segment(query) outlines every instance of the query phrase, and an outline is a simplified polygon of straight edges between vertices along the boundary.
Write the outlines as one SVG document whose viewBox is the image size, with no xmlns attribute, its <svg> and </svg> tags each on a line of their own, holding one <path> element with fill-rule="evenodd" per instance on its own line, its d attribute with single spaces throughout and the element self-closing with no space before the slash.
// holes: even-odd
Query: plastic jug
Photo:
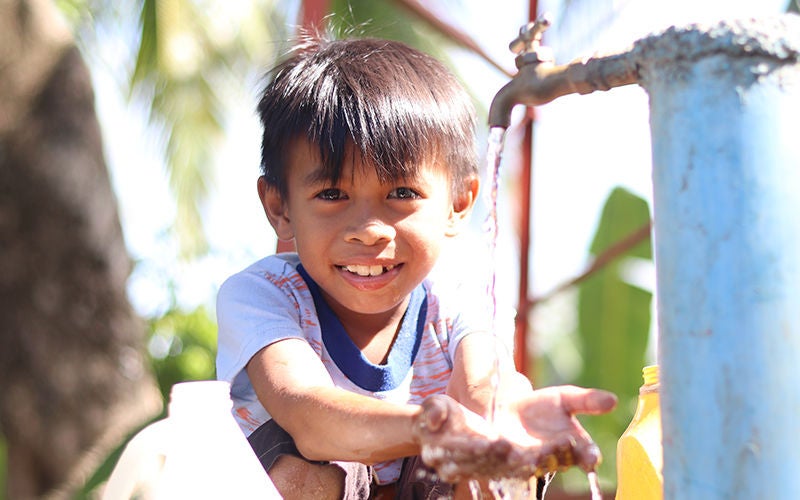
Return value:
<svg viewBox="0 0 800 500">
<path fill-rule="evenodd" d="M 139 499 L 198 499 L 253 498 L 276 499 L 281 498 L 231 414 L 232 404 L 229 396 L 230 384 L 220 381 L 200 381 L 175 384 L 171 390 L 167 418 L 150 425 L 138 433 L 125 448 L 104 489 L 102 500 Z"/>
<path fill-rule="evenodd" d="M 646 500 L 663 498 L 662 453 L 662 440 L 659 392 L 658 365 L 644 367 L 643 372 L 644 385 L 640 388 L 637 407 L 633 418 L 628 427 L 619 439 L 617 449 L 617 500 Z"/>
</svg>

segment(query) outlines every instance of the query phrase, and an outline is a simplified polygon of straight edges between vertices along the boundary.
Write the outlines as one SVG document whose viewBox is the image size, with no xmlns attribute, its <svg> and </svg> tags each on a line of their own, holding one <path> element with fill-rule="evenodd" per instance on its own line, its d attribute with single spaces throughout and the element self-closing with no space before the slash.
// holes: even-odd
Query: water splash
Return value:
<svg viewBox="0 0 800 500">
<path fill-rule="evenodd" d="M 491 500 L 529 500 L 531 492 L 529 482 L 523 479 L 517 478 L 502 478 L 500 479 L 493 479 L 488 482 L 488 489 L 491 494 Z M 469 490 L 472 500 L 485 500 L 479 480 L 472 479 L 468 481 Z"/>
<path fill-rule="evenodd" d="M 529 481 L 518 478 L 503 478 L 489 481 L 489 488 L 492 493 L 495 500 L 522 500 L 529 499 L 531 494 Z"/>
<path fill-rule="evenodd" d="M 479 481 L 473 479 L 469 480 L 468 484 L 472 500 L 483 500 L 483 495 L 482 495 Z"/>
</svg>

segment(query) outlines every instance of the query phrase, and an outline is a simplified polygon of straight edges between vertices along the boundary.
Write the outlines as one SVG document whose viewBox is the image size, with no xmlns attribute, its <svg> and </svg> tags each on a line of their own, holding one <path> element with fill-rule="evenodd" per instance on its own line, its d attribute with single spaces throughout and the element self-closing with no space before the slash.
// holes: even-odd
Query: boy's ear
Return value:
<svg viewBox="0 0 800 500">
<path fill-rule="evenodd" d="M 473 208 L 477 199 L 479 188 L 479 179 L 475 176 L 471 176 L 465 180 L 464 184 L 453 199 L 453 204 L 448 223 L 446 233 L 447 236 L 454 236 L 459 233 L 463 224 L 467 219 Z"/>
<path fill-rule="evenodd" d="M 268 184 L 264 176 L 260 176 L 257 184 L 258 194 L 266 215 L 277 236 L 281 240 L 287 241 L 294 238 L 293 229 L 290 220 L 287 206 L 277 188 Z"/>
</svg>

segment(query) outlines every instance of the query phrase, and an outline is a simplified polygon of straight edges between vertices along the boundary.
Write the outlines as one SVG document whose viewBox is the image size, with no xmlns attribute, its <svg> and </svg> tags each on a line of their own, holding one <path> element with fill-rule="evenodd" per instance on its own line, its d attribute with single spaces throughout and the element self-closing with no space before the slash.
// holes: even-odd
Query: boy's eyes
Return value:
<svg viewBox="0 0 800 500">
<path fill-rule="evenodd" d="M 416 191 L 408 187 L 397 187 L 399 188 L 392 189 L 388 195 L 388 198 L 393 199 L 416 199 L 420 197 L 420 194 Z M 328 188 L 322 190 L 316 194 L 316 198 L 328 201 L 334 201 L 348 198 L 347 195 L 341 190 L 337 188 Z"/>
<path fill-rule="evenodd" d="M 344 198 L 344 194 L 341 190 L 334 188 L 329 188 L 321 191 L 315 196 L 318 198 L 324 200 L 333 201 L 338 200 Z"/>
<path fill-rule="evenodd" d="M 407 187 L 399 187 L 392 190 L 389 195 L 390 198 L 405 199 L 415 199 L 420 197 L 419 193 L 412 189 Z"/>
</svg>

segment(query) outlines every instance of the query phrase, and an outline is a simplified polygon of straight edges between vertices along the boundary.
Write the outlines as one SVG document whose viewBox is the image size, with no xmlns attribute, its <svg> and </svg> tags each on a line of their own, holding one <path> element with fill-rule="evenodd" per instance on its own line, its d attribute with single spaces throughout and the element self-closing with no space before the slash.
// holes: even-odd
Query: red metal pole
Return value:
<svg viewBox="0 0 800 500">
<path fill-rule="evenodd" d="M 518 232 L 520 244 L 520 258 L 517 312 L 515 320 L 514 348 L 516 369 L 521 373 L 527 376 L 533 369 L 533 363 L 528 360 L 529 313 L 530 307 L 529 289 L 530 253 L 531 197 L 533 147 L 533 128 L 535 120 L 535 110 L 531 107 L 527 107 L 524 125 L 524 134 L 520 154 L 521 168 L 520 183 L 523 188 Z M 538 15 L 538 0 L 529 0 L 529 21 L 534 21 Z"/>
<path fill-rule="evenodd" d="M 517 312 L 515 320 L 514 350 L 516 367 L 519 372 L 528 375 L 531 367 L 527 356 L 527 344 L 529 331 L 528 318 L 530 307 L 529 291 L 530 251 L 531 191 L 532 171 L 532 155 L 534 108 L 528 107 L 526 111 L 523 140 L 521 141 L 519 182 L 522 187 L 518 230 L 520 249 L 518 295 Z"/>
<path fill-rule="evenodd" d="M 299 17 L 300 25 L 303 29 L 310 30 L 318 29 L 322 27 L 325 17 L 329 13 L 330 7 L 330 0 L 301 0 L 301 8 Z"/>
</svg>

